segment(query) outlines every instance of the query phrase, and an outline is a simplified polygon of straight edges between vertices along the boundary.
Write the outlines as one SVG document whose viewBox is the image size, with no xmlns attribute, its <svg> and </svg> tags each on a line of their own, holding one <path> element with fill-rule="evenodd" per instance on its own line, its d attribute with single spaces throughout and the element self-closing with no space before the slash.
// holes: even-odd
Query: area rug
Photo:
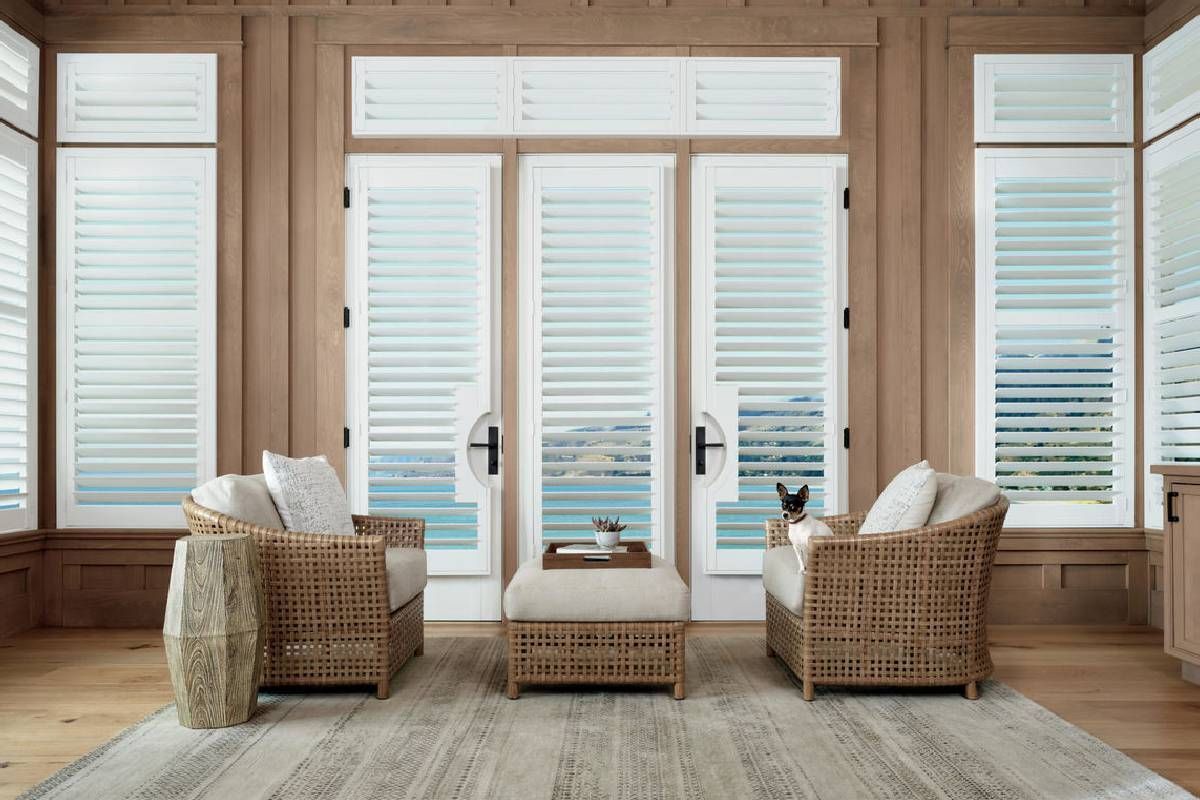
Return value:
<svg viewBox="0 0 1200 800">
<path fill-rule="evenodd" d="M 701 637 L 688 640 L 688 699 L 673 701 L 667 689 L 585 690 L 528 688 L 516 702 L 504 697 L 505 643 L 499 638 L 429 639 L 424 656 L 409 662 L 395 678 L 390 701 L 359 692 L 262 695 L 260 712 L 243 726 L 198 732 L 179 727 L 172 707 L 166 707 L 24 795 L 29 798 L 250 800 L 254 798 L 369 800 L 432 798 L 675 800 L 763 798 L 995 800 L 1133 798 L 1191 798 L 1189 794 L 997 681 L 984 683 L 980 701 L 968 702 L 952 691 L 894 692 L 819 691 L 815 702 L 805 703 L 789 672 L 765 655 L 761 637 Z"/>
</svg>

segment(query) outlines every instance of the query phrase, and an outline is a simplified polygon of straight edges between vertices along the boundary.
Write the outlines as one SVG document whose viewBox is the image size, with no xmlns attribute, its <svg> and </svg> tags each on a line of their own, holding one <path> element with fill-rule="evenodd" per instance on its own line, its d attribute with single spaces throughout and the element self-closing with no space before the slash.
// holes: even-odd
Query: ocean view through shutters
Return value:
<svg viewBox="0 0 1200 800">
<path fill-rule="evenodd" d="M 58 150 L 58 268 L 59 526 L 181 527 L 180 497 L 215 474 L 215 155 L 212 149 L 70 149 Z"/>
<path fill-rule="evenodd" d="M 353 201 L 349 234 L 353 255 L 349 373 L 352 377 L 351 486 L 355 511 L 377 515 L 425 518 L 430 575 L 480 574 L 489 571 L 493 502 L 468 464 L 466 436 L 481 414 L 499 407 L 492 393 L 495 350 L 492 309 L 498 268 L 499 156 L 368 156 L 350 160 Z"/>
<path fill-rule="evenodd" d="M 522 458 L 522 524 L 531 553 L 539 552 L 542 542 L 592 538 L 592 516 L 619 516 L 628 527 L 622 538 L 643 541 L 659 555 L 670 554 L 670 473 L 667 458 L 670 435 L 670 312 L 673 158 L 658 156 L 548 156 L 523 158 L 521 170 L 521 314 L 526 333 L 521 365 L 522 423 L 528 456 Z"/>
<path fill-rule="evenodd" d="M 0 531 L 36 528 L 35 476 L 33 436 L 36 430 L 36 308 L 35 279 L 37 259 L 37 143 L 0 125 Z"/>
<path fill-rule="evenodd" d="M 1012 527 L 1128 526 L 1133 521 L 1135 366 L 1132 285 L 1134 244 L 1132 152 L 1125 150 L 1020 150 L 982 149 L 977 151 L 977 473 L 998 483 L 1013 503 L 1007 522 Z"/>
<path fill-rule="evenodd" d="M 1200 122 L 1195 121 L 1148 147 L 1144 155 L 1145 271 L 1145 414 L 1145 464 L 1200 462 Z M 1146 473 L 1146 527 L 1161 528 L 1163 524 L 1162 477 Z"/>
<path fill-rule="evenodd" d="M 708 456 L 714 468 L 699 476 L 693 524 L 706 535 L 705 568 L 709 573 L 760 573 L 764 519 L 778 515 L 777 481 L 794 490 L 807 483 L 812 496 L 807 509 L 819 517 L 841 512 L 845 499 L 845 462 L 841 439 L 845 409 L 844 329 L 841 323 L 845 270 L 841 194 L 847 177 L 845 156 L 706 156 L 693 158 L 693 342 L 695 426 L 707 426 L 710 440 L 724 442 L 724 450 Z"/>
</svg>

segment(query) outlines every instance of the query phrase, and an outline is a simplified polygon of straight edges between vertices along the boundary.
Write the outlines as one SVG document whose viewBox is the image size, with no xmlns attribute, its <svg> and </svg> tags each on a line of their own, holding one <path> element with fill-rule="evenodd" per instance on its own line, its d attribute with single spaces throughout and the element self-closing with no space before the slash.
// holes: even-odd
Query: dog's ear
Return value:
<svg viewBox="0 0 1200 800">
<path fill-rule="evenodd" d="M 806 502 L 809 500 L 809 488 L 807 484 L 801 487 L 798 493 L 801 501 Z"/>
<path fill-rule="evenodd" d="M 781 483 L 777 483 L 776 486 L 777 493 L 781 500 L 785 498 L 788 494 L 787 487 Z"/>
</svg>

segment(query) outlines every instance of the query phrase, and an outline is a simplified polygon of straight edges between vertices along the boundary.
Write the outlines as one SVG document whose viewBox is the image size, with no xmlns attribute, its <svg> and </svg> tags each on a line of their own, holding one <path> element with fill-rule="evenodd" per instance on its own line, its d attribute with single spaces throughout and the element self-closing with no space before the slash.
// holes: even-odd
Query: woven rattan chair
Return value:
<svg viewBox="0 0 1200 800">
<path fill-rule="evenodd" d="M 802 682 L 804 700 L 813 700 L 816 685 L 935 686 L 962 685 L 966 698 L 978 698 L 978 683 L 994 669 L 987 646 L 986 617 L 992 565 L 1009 502 L 1003 496 L 993 506 L 949 522 L 895 533 L 856 535 L 866 513 L 824 518 L 834 536 L 811 538 L 806 567 L 802 616 L 794 613 L 770 594 L 766 594 L 766 637 L 768 654 L 779 657 Z M 786 523 L 779 519 L 766 521 L 767 548 L 789 546 Z"/>
<path fill-rule="evenodd" d="M 301 686 L 374 684 L 378 699 L 388 698 L 391 677 L 410 657 L 423 654 L 423 591 L 397 610 L 390 612 L 384 550 L 389 547 L 424 548 L 424 520 L 354 515 L 355 536 L 292 532 L 255 525 L 200 506 L 189 495 L 182 504 L 191 534 L 250 533 L 257 543 L 267 606 L 267 629 L 262 686 Z"/>
</svg>

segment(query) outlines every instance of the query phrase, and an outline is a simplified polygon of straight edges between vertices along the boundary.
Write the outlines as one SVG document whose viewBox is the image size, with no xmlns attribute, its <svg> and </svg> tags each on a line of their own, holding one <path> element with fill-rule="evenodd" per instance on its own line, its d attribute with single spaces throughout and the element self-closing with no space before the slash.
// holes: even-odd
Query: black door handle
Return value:
<svg viewBox="0 0 1200 800">
<path fill-rule="evenodd" d="M 487 442 L 472 442 L 467 445 L 471 448 L 488 448 L 488 475 L 497 475 L 499 467 L 500 439 L 498 426 L 489 426 L 487 430 Z"/>
<path fill-rule="evenodd" d="M 726 445 L 722 443 L 710 443 L 706 441 L 706 428 L 698 425 L 695 429 L 695 467 L 697 475 L 706 475 L 706 453 L 708 448 L 722 448 Z"/>
<path fill-rule="evenodd" d="M 1174 506 L 1174 500 L 1179 496 L 1179 492 L 1175 491 L 1169 491 L 1166 495 L 1166 521 L 1172 523 L 1180 522 L 1180 517 L 1175 513 Z"/>
</svg>

